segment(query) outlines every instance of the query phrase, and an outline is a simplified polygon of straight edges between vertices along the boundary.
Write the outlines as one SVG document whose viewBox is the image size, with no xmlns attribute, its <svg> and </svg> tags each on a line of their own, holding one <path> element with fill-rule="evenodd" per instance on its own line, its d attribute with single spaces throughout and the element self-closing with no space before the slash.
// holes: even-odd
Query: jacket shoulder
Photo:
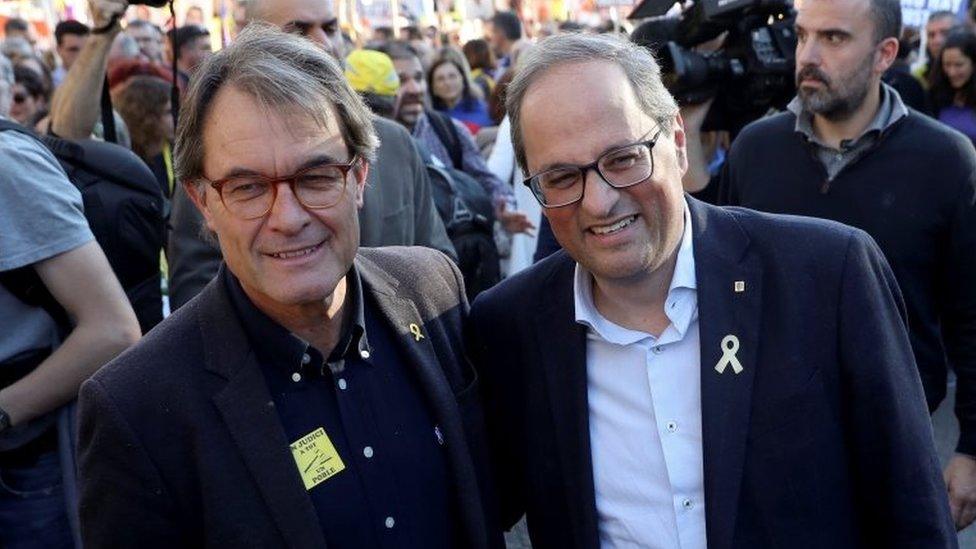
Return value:
<svg viewBox="0 0 976 549">
<path fill-rule="evenodd" d="M 958 174 L 970 174 L 976 170 L 976 152 L 970 139 L 960 132 L 932 118 L 910 108 L 909 115 L 905 118 L 902 130 L 906 138 L 906 144 L 918 153 L 917 157 L 925 159 L 923 162 L 931 166 L 934 172 L 945 170 L 954 170 Z"/>
<path fill-rule="evenodd" d="M 453 261 L 441 251 L 421 246 L 385 246 L 376 248 L 360 248 L 358 254 L 358 263 L 361 270 L 361 275 L 390 289 L 397 294 L 413 301 L 418 304 L 447 305 L 456 306 L 462 293 L 461 275 Z"/>
<path fill-rule="evenodd" d="M 110 393 L 132 395 L 137 399 L 146 397 L 150 393 L 172 383 L 179 385 L 193 378 L 195 374 L 201 372 L 204 359 L 202 339 L 198 320 L 200 308 L 209 303 L 205 296 L 216 289 L 211 283 L 197 299 L 192 300 L 165 319 L 135 344 L 97 371 L 92 377 Z"/>
<path fill-rule="evenodd" d="M 400 124 L 381 118 L 375 118 L 373 122 L 374 128 L 380 141 L 381 147 L 385 149 L 394 148 L 400 149 L 401 148 L 412 147 L 412 138 L 407 130 Z"/>
<path fill-rule="evenodd" d="M 748 237 L 753 248 L 762 255 L 766 263 L 780 271 L 796 270 L 810 272 L 841 267 L 852 243 L 858 243 L 873 248 L 877 247 L 872 237 L 863 230 L 830 220 L 810 217 L 769 213 L 738 207 L 720 207 L 722 211 L 731 217 Z"/>
<path fill-rule="evenodd" d="M 761 140 L 774 140 L 785 134 L 789 134 L 793 132 L 796 122 L 796 116 L 787 110 L 779 113 L 756 120 L 745 126 L 736 138 L 734 142 Z"/>
</svg>

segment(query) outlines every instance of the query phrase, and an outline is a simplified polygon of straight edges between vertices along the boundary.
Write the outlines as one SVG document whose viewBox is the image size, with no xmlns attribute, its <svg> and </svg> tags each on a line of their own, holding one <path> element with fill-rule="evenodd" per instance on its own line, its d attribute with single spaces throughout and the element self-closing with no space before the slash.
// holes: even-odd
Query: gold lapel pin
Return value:
<svg viewBox="0 0 976 549">
<path fill-rule="evenodd" d="M 424 336 L 421 332 L 420 327 L 414 323 L 409 324 L 409 331 L 414 337 L 417 342 L 424 338 Z"/>
<path fill-rule="evenodd" d="M 745 290 L 745 281 L 737 280 L 738 281 L 734 281 L 734 292 L 737 293 L 743 293 Z"/>
</svg>

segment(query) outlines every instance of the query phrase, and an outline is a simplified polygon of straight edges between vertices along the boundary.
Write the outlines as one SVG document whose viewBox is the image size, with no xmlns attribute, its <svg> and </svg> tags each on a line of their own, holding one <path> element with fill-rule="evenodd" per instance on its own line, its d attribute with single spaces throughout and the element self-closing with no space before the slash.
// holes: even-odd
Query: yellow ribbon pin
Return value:
<svg viewBox="0 0 976 549">
<path fill-rule="evenodd" d="M 415 341 L 419 342 L 420 340 L 424 338 L 424 335 L 421 333 L 420 328 L 417 324 L 411 323 L 409 326 L 409 330 L 411 334 L 415 337 Z"/>
<path fill-rule="evenodd" d="M 744 369 L 736 356 L 738 350 L 740 345 L 738 338 L 734 335 L 726 335 L 721 342 L 722 356 L 715 368 L 716 371 L 720 374 L 724 373 L 726 367 L 731 366 L 734 373 L 737 374 L 741 373 Z"/>
</svg>

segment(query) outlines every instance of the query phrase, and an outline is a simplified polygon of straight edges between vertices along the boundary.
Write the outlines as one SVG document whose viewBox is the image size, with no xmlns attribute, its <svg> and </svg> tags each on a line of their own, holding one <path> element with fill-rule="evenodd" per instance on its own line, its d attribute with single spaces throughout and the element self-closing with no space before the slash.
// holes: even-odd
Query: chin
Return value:
<svg viewBox="0 0 976 549">
<path fill-rule="evenodd" d="M 603 256 L 590 261 L 583 265 L 594 277 L 607 280 L 627 280 L 637 278 L 651 273 L 655 267 L 655 258 L 645 254 L 624 253 L 626 254 L 603 254 Z"/>
</svg>

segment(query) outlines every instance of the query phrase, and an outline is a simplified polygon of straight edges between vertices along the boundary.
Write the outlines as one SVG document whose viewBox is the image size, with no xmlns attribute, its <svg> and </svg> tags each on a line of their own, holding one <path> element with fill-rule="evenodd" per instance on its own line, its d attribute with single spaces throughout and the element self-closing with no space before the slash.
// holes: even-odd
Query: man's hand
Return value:
<svg viewBox="0 0 976 549">
<path fill-rule="evenodd" d="M 950 460 L 944 471 L 944 479 L 947 486 L 951 513 L 957 530 L 962 530 L 971 524 L 976 518 L 976 458 L 962 454 L 955 454 Z"/>
<path fill-rule="evenodd" d="M 89 0 L 89 8 L 92 16 L 94 29 L 102 28 L 110 24 L 113 18 L 117 21 L 121 19 L 128 6 L 127 0 Z"/>
<path fill-rule="evenodd" d="M 508 210 L 506 202 L 500 202 L 496 204 L 496 216 L 504 229 L 510 234 L 526 233 L 531 236 L 533 231 L 536 227 L 527 217 L 524 213 L 512 210 Z"/>
</svg>

